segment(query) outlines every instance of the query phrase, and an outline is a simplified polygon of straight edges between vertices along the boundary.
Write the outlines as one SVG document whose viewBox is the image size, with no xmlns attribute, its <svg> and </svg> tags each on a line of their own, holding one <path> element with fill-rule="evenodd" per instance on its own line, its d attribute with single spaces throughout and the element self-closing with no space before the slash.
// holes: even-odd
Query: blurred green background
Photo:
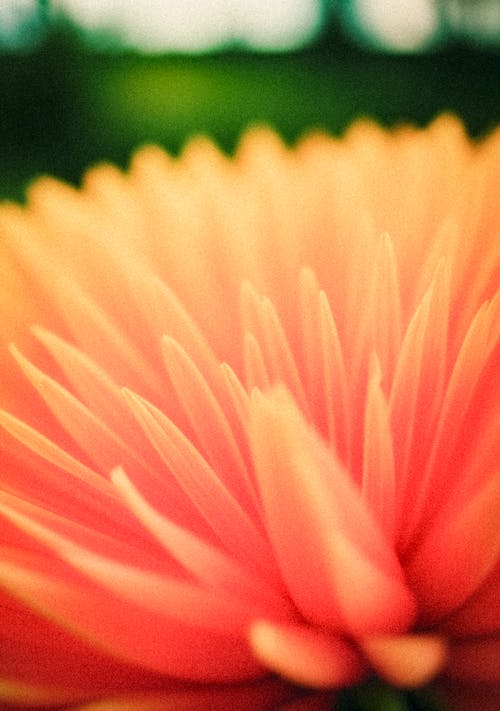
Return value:
<svg viewBox="0 0 500 711">
<path fill-rule="evenodd" d="M 497 47 L 486 47 L 457 38 L 422 53 L 393 54 L 362 45 L 344 32 L 334 17 L 306 46 L 291 52 L 257 52 L 235 47 L 204 54 L 142 54 L 134 50 L 110 51 L 91 49 L 71 22 L 48 23 L 41 39 L 31 48 L 3 48 L 0 53 L 0 198 L 22 199 L 27 185 L 39 174 L 50 173 L 76 184 L 87 167 L 105 159 L 125 167 L 135 147 L 153 141 L 176 154 L 190 135 L 203 133 L 213 137 L 224 150 L 231 151 L 247 125 L 264 122 L 274 126 L 289 143 L 308 130 L 320 127 L 338 135 L 357 116 L 371 116 L 387 126 L 407 120 L 422 126 L 443 110 L 459 114 L 474 137 L 490 131 L 500 120 L 500 57 Z"/>
</svg>

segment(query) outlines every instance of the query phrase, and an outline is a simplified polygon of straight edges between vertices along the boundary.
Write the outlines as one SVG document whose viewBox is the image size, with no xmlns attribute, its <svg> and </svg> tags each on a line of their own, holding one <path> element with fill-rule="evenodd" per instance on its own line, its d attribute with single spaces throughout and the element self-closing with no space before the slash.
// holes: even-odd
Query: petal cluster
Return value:
<svg viewBox="0 0 500 711">
<path fill-rule="evenodd" d="M 388 132 L 366 121 L 354 125 L 341 140 L 312 134 L 291 150 L 266 128 L 249 132 L 231 159 L 203 139 L 192 140 L 178 160 L 151 146 L 138 151 L 126 175 L 107 165 L 90 170 L 80 190 L 44 177 L 30 188 L 27 207 L 0 206 L 0 518 L 0 708 L 54 708 L 63 704 L 86 711 L 134 711 L 216 709 L 330 709 L 337 691 L 375 675 L 398 687 L 415 688 L 437 677 L 455 704 L 500 702 L 500 487 L 498 422 L 495 408 L 498 389 L 500 132 L 474 145 L 454 118 L 441 117 L 425 130 L 403 127 Z"/>
</svg>

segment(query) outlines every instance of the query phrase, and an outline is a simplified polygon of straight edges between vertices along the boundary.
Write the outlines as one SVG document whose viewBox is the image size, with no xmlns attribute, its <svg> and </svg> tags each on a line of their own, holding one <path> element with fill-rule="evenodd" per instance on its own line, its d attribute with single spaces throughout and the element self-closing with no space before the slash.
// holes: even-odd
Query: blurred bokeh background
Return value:
<svg viewBox="0 0 500 711">
<path fill-rule="evenodd" d="M 387 126 L 409 121 L 422 126 L 444 110 L 459 115 L 472 136 L 481 136 L 500 122 L 500 0 L 149 0 L 0 0 L 0 198 L 23 199 L 27 185 L 37 175 L 50 173 L 76 184 L 87 167 L 105 159 L 125 167 L 135 147 L 152 141 L 177 154 L 191 134 L 212 136 L 223 149 L 231 152 L 247 125 L 269 123 L 290 143 L 312 128 L 322 128 L 339 135 L 355 117 L 370 116 Z"/>
</svg>

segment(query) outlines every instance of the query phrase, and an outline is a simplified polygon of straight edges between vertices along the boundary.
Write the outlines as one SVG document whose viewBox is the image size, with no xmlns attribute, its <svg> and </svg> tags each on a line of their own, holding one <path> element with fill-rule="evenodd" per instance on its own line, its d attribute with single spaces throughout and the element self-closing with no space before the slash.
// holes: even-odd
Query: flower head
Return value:
<svg viewBox="0 0 500 711">
<path fill-rule="evenodd" d="M 177 161 L 156 148 L 141 149 L 126 175 L 106 165 L 90 170 L 80 191 L 46 178 L 31 186 L 27 208 L 5 205 L 0 210 L 1 413 L 0 699 L 8 706 L 50 707 L 68 703 L 89 710 L 331 709 L 337 689 L 356 685 L 374 674 L 396 687 L 415 688 L 437 677 L 458 704 L 482 695 L 499 702 L 500 493 L 495 387 L 498 383 L 499 235 L 495 201 L 500 193 L 500 133 L 472 145 L 456 120 L 444 116 L 425 130 L 402 128 L 388 132 L 366 122 L 356 124 L 341 141 L 315 134 L 288 150 L 270 130 L 253 130 L 243 140 L 234 158 L 226 158 L 206 140 L 193 140 Z"/>
</svg>

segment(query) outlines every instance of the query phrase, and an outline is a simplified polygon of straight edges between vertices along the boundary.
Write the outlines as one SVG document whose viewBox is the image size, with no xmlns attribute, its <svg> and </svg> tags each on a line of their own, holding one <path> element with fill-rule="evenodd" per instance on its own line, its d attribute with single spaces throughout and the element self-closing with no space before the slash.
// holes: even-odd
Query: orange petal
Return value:
<svg viewBox="0 0 500 711">
<path fill-rule="evenodd" d="M 425 685 L 435 677 L 445 663 L 447 648 L 443 638 L 431 635 L 416 635 L 388 636 L 371 636 L 360 641 L 361 647 L 372 667 L 384 680 L 396 686 L 406 688 L 413 688 Z"/>
<path fill-rule="evenodd" d="M 266 621 L 258 621 L 252 625 L 250 632 L 250 642 L 253 650 L 258 659 L 269 668 L 295 683 L 316 688 L 332 688 L 350 685 L 360 680 L 363 676 L 365 669 L 360 656 L 352 645 L 340 637 L 324 633 L 317 629 L 299 625 L 287 626 L 274 624 Z"/>
<path fill-rule="evenodd" d="M 406 567 L 407 576 L 420 603 L 422 614 L 427 621 L 434 621 L 458 608 L 471 595 L 476 591 L 496 565 L 500 549 L 500 528 L 498 524 L 500 513 L 500 473 L 494 473 L 472 498 L 457 505 L 455 497 L 451 497 L 446 508 L 426 534 L 417 550 L 413 554 Z"/>
<path fill-rule="evenodd" d="M 330 450 L 308 426 L 288 394 L 281 389 L 265 395 L 255 392 L 252 400 L 250 425 L 252 449 L 270 538 L 283 576 L 292 597 L 304 616 L 317 624 L 364 634 L 374 632 L 404 631 L 413 621 L 415 610 L 413 598 L 403 581 L 401 568 L 392 550 L 364 505 L 360 492 Z"/>
<path fill-rule="evenodd" d="M 177 679 L 219 682 L 252 679 L 262 675 L 262 669 L 252 656 L 243 638 L 228 634 L 228 627 L 234 614 L 220 597 L 218 604 L 228 617 L 222 633 L 208 631 L 193 624 L 194 620 L 183 620 L 182 607 L 196 609 L 200 616 L 205 610 L 206 616 L 203 626 L 212 618 L 206 605 L 206 595 L 176 580 L 170 591 L 175 597 L 168 599 L 157 575 L 148 591 L 137 587 L 133 568 L 120 567 L 122 578 L 112 591 L 106 588 L 106 582 L 116 576 L 117 569 L 111 570 L 103 558 L 99 584 L 93 583 L 56 559 L 51 559 L 46 555 L 29 555 L 20 550 L 13 552 L 3 550 L 0 566 L 3 587 L 14 597 L 43 617 L 81 637 L 113 657 Z M 90 561 L 81 561 L 86 568 L 97 560 L 92 555 Z M 169 618 L 169 612 L 180 613 L 179 619 Z M 190 596 L 189 591 L 203 597 L 196 600 Z M 123 598 L 118 588 L 127 593 L 128 599 Z M 135 595 L 135 601 L 130 600 L 130 595 Z"/>
</svg>

